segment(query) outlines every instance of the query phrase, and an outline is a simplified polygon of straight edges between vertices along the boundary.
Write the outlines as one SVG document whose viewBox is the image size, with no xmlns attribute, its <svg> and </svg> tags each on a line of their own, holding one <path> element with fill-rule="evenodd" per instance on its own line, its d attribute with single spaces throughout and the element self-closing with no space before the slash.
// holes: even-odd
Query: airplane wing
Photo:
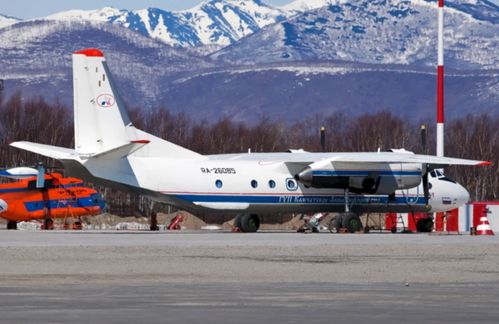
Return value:
<svg viewBox="0 0 499 324">
<path fill-rule="evenodd" d="M 285 163 L 290 164 L 304 164 L 306 165 L 321 162 L 321 164 L 325 164 L 329 162 L 333 164 L 338 163 L 364 164 L 375 163 L 417 163 L 430 165 L 430 168 L 440 168 L 452 165 L 479 166 L 485 166 L 493 164 L 488 161 L 471 160 L 465 159 L 445 157 L 441 157 L 426 155 L 420 155 L 409 153 L 374 152 L 368 153 L 370 152 L 360 153 L 340 153 L 322 154 L 318 155 L 314 154 L 290 154 L 288 159 L 284 158 Z"/>
<path fill-rule="evenodd" d="M 423 155 L 409 154 L 387 153 L 372 153 L 369 155 L 359 154 L 358 156 L 352 155 L 334 157 L 330 159 L 332 163 L 336 162 L 355 163 L 415 163 L 428 164 L 432 166 L 441 167 L 452 165 L 465 165 L 469 166 L 490 165 L 492 162 L 456 158 L 442 157 Z"/>
<path fill-rule="evenodd" d="M 472 160 L 457 158 L 430 156 L 432 155 L 420 155 L 404 150 L 396 150 L 393 152 L 344 152 L 314 153 L 295 150 L 290 153 L 260 153 L 238 154 L 230 154 L 214 155 L 208 156 L 209 159 L 216 160 L 238 161 L 242 160 L 257 161 L 261 164 L 271 165 L 275 163 L 284 163 L 289 166 L 305 166 L 319 162 L 324 163 L 366 164 L 373 163 L 417 163 L 430 165 L 430 168 L 440 168 L 451 165 L 484 166 L 493 164 L 487 161 Z"/>
</svg>

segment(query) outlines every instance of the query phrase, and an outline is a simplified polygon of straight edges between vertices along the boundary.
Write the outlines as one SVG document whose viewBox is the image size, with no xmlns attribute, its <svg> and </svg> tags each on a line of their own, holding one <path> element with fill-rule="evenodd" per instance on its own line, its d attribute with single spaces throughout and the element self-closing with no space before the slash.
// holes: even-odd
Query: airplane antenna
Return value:
<svg viewBox="0 0 499 324">
<path fill-rule="evenodd" d="M 422 124 L 420 128 L 421 138 L 422 152 L 423 154 L 427 154 L 427 130 L 426 125 Z"/>
<path fill-rule="evenodd" d="M 444 0 L 439 0 L 438 3 L 438 56 L 437 79 L 437 140 L 436 155 L 440 157 L 444 156 Z"/>
<path fill-rule="evenodd" d="M 320 129 L 320 138 L 321 148 L 322 152 L 326 152 L 326 145 L 325 130 L 326 130 L 324 126 L 323 125 Z"/>
</svg>

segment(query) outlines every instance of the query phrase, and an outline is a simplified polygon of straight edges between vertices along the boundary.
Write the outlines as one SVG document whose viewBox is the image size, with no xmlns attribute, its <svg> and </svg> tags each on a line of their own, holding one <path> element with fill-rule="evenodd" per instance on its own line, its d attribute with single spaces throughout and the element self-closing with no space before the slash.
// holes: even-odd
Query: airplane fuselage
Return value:
<svg viewBox="0 0 499 324">
<path fill-rule="evenodd" d="M 131 156 L 118 162 L 102 160 L 81 160 L 82 164 L 68 163 L 64 166 L 69 172 L 73 171 L 79 177 L 93 177 L 88 180 L 97 181 L 106 179 L 106 183 L 124 184 L 127 189 L 142 194 L 146 194 L 158 201 L 170 204 L 192 212 L 215 213 L 298 213 L 321 212 L 345 212 L 345 190 L 340 188 L 316 188 L 308 187 L 295 179 L 296 174 L 304 167 L 299 164 L 294 166 L 283 161 L 293 160 L 293 153 L 254 153 L 252 154 L 208 155 L 198 159 L 186 159 L 138 157 Z M 351 209 L 357 212 L 435 212 L 451 210 L 468 201 L 470 195 L 462 186 L 456 183 L 433 176 L 430 180 L 431 185 L 428 206 L 425 199 L 422 184 L 405 190 L 396 190 L 395 195 L 379 194 L 363 194 L 349 193 L 348 203 Z M 79 172 L 83 165 L 92 175 Z M 396 175 L 386 173 L 385 177 L 392 177 Z"/>
</svg>

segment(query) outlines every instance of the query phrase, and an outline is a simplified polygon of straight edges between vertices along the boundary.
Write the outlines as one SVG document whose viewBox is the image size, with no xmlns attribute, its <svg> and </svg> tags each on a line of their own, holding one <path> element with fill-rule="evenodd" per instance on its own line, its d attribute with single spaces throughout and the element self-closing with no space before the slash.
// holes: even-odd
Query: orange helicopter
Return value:
<svg viewBox="0 0 499 324">
<path fill-rule="evenodd" d="M 45 229 L 53 229 L 53 219 L 62 218 L 69 218 L 78 219 L 82 216 L 92 216 L 102 213 L 105 207 L 105 203 L 100 194 L 93 189 L 84 186 L 83 180 L 75 178 L 65 178 L 61 173 L 46 173 L 44 167 L 40 164 L 37 169 L 22 167 L 0 170 L 0 176 L 18 180 L 10 183 L 0 184 L 0 217 L 8 220 L 7 229 L 17 229 L 17 223 L 22 221 L 43 220 Z"/>
</svg>

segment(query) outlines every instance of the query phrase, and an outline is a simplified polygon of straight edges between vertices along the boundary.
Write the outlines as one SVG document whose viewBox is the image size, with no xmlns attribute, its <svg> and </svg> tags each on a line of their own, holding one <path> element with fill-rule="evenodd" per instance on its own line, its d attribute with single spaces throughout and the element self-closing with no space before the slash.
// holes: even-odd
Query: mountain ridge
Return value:
<svg viewBox="0 0 499 324">
<path fill-rule="evenodd" d="M 354 62 L 380 64 L 417 64 L 427 66 L 434 66 L 436 61 L 437 33 L 434 25 L 436 8 L 436 3 L 422 0 L 395 0 L 388 2 L 384 0 L 355 0 L 347 1 L 330 0 L 331 3 L 341 3 L 318 8 L 266 27 L 234 44 L 211 54 L 215 58 L 231 61 L 237 64 L 254 64 L 293 61 L 340 60 Z M 498 7 L 489 7 L 481 13 L 488 20 L 479 20 L 472 17 L 471 13 L 451 8 L 446 14 L 446 65 L 455 68 L 471 69 L 484 68 L 496 68 L 499 64 L 499 58 L 493 54 L 493 48 L 499 48 L 499 24 L 495 23 L 499 15 Z M 477 3 L 489 3 L 483 0 L 478 0 Z M 477 16 L 476 10 L 470 10 Z"/>
<path fill-rule="evenodd" d="M 119 9 L 108 7 L 92 10 L 69 10 L 38 18 L 33 20 L 54 20 L 91 21 L 106 22 L 119 25 L 165 43 L 172 46 L 195 48 L 200 47 L 219 49 L 236 43 L 240 40 L 259 31 L 263 28 L 292 18 L 305 12 L 328 6 L 346 6 L 351 3 L 356 3 L 360 1 L 332 0 L 297 0 L 289 4 L 278 7 L 271 6 L 260 0 L 206 0 L 191 8 L 178 11 L 169 11 L 157 8 L 150 8 L 135 10 Z M 468 14 L 475 19 L 499 24 L 499 7 L 488 0 L 455 0 L 445 2 L 448 12 L 457 11 Z M 437 0 L 397 0 L 388 2 L 384 0 L 372 0 L 371 3 L 381 6 L 391 3 L 397 3 L 409 6 L 429 6 L 436 10 Z M 10 20 L 9 25 L 16 22 Z"/>
<path fill-rule="evenodd" d="M 15 17 L 7 16 L 9 15 L 4 15 L 0 13 L 0 29 L 17 23 L 21 21 L 21 19 Z"/>
<path fill-rule="evenodd" d="M 97 47 L 103 50 L 119 88 L 129 106 L 145 109 L 168 108 L 172 113 L 189 114 L 198 119 L 210 121 L 225 117 L 250 123 L 266 117 L 291 123 L 295 120 L 340 112 L 356 114 L 386 109 L 415 120 L 434 115 L 435 93 L 436 32 L 434 26 L 436 15 L 435 2 L 419 1 L 350 0 L 341 5 L 332 5 L 295 14 L 291 17 L 264 27 L 211 55 L 220 45 L 207 49 L 203 46 L 171 46 L 149 36 L 107 21 L 109 15 L 115 15 L 121 11 L 110 7 L 102 17 L 96 10 L 94 20 L 36 20 L 22 22 L 0 29 L 0 59 L 3 63 L 0 78 L 5 80 L 5 99 L 20 89 L 24 97 L 40 96 L 72 107 L 71 52 L 88 47 Z M 481 13 L 485 20 L 473 18 L 472 14 L 450 8 L 446 17 L 446 69 L 447 73 L 446 102 L 450 115 L 458 117 L 472 111 L 499 113 L 499 73 L 495 51 L 499 46 L 495 9 L 477 7 L 467 10 L 476 14 Z M 488 5 L 483 0 L 475 0 L 478 5 Z M 421 4 L 421 8 L 412 5 L 415 1 Z M 156 23 L 161 26 L 158 14 Z M 143 11 L 148 17 L 151 11 Z"/>
<path fill-rule="evenodd" d="M 117 24 L 153 38 L 160 40 L 170 45 L 183 47 L 216 45 L 223 46 L 229 45 L 269 24 L 285 19 L 284 13 L 280 10 L 257 0 L 247 0 L 243 1 L 231 0 L 206 0 L 190 9 L 179 11 L 168 11 L 157 8 L 151 8 L 136 10 L 117 9 L 110 7 L 88 11 L 80 10 L 65 11 L 41 18 L 51 20 L 92 20 Z"/>
</svg>

